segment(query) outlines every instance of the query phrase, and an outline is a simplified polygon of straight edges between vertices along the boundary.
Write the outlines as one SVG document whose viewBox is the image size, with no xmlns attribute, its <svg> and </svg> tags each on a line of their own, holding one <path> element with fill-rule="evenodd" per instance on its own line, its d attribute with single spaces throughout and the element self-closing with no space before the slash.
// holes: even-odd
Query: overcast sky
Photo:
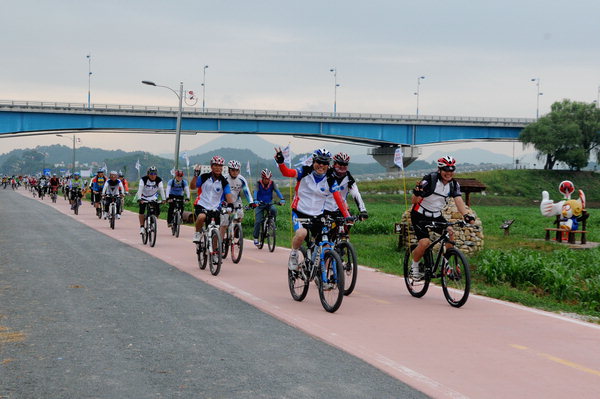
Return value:
<svg viewBox="0 0 600 399">
<path fill-rule="evenodd" d="M 0 55 L 0 99 L 87 103 L 88 81 L 87 54 L 91 54 L 91 98 L 93 103 L 177 106 L 177 99 L 169 90 L 142 85 L 143 78 L 176 88 L 182 80 L 186 89 L 201 93 L 203 65 L 210 65 L 206 70 L 206 107 L 327 111 L 333 110 L 334 82 L 330 68 L 337 68 L 337 112 L 415 114 L 417 77 L 425 76 L 420 85 L 420 114 L 510 117 L 535 117 L 537 88 L 531 78 L 540 78 L 540 114 L 548 112 L 551 104 L 564 98 L 589 102 L 597 99 L 600 82 L 600 0 L 543 1 L 521 0 L 423 0 L 419 1 L 387 0 L 221 1 L 183 0 L 3 0 L 0 4 Z M 141 136 L 87 135 L 81 139 L 84 145 L 161 152 L 172 145 L 172 138 Z M 61 142 L 56 136 L 41 138 L 0 139 L 0 153 L 16 148 Z M 183 138 L 182 149 L 198 147 L 202 142 L 200 138 Z"/>
</svg>

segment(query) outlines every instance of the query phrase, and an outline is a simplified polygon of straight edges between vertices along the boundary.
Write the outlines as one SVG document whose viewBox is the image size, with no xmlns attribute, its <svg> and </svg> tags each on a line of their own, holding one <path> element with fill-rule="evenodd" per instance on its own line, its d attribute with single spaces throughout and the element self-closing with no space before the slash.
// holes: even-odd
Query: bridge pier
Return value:
<svg viewBox="0 0 600 399">
<path fill-rule="evenodd" d="M 403 163 L 405 168 L 417 159 L 422 152 L 422 149 L 416 146 L 408 145 L 400 145 L 396 146 L 386 146 L 371 148 L 368 153 L 370 155 L 381 165 L 386 168 L 387 171 L 393 171 L 397 170 L 397 166 L 394 163 L 394 157 L 396 149 L 400 147 L 402 148 L 403 156 Z"/>
</svg>

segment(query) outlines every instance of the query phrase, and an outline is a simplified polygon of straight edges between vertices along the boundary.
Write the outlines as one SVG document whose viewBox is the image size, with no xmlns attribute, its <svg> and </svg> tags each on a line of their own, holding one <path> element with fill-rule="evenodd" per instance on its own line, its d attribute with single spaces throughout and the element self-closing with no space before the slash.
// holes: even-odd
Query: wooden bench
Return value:
<svg viewBox="0 0 600 399">
<path fill-rule="evenodd" d="M 550 240 L 550 232 L 552 231 L 556 232 L 556 238 L 555 238 L 558 243 L 562 242 L 563 233 L 568 233 L 568 237 L 567 241 L 571 244 L 575 244 L 576 242 L 575 238 L 576 234 L 581 234 L 581 241 L 580 239 L 581 244 L 587 244 L 586 235 L 587 231 L 583 230 L 574 230 L 569 231 L 564 229 L 554 228 L 546 228 L 545 231 L 546 231 L 545 240 L 548 241 Z"/>
</svg>

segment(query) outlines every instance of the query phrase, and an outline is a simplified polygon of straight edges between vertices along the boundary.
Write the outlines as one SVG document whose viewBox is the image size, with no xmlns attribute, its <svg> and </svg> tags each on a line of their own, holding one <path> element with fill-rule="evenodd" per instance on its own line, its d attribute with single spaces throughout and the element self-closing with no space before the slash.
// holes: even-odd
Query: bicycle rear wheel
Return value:
<svg viewBox="0 0 600 399">
<path fill-rule="evenodd" d="M 408 290 L 411 295 L 418 298 L 424 296 L 428 289 L 430 282 L 431 275 L 425 271 L 425 262 L 429 261 L 431 265 L 431 252 L 427 251 L 419 264 L 420 268 L 418 269 L 424 274 L 423 279 L 417 280 L 412 277 L 412 260 L 411 253 L 416 247 L 416 245 L 411 245 L 410 250 L 407 250 L 405 256 L 403 270 L 405 283 Z"/>
<path fill-rule="evenodd" d="M 317 274 L 317 278 L 320 280 L 318 285 L 319 291 L 319 295 L 322 305 L 326 311 L 333 313 L 340 307 L 344 296 L 344 271 L 342 266 L 342 262 L 337 252 L 333 250 L 329 250 L 325 252 L 323 262 L 321 265 L 321 269 Z M 325 273 L 325 280 L 323 277 L 323 270 Z"/>
<path fill-rule="evenodd" d="M 208 254 L 207 241 L 204 232 L 201 236 L 199 243 L 196 244 L 196 250 L 198 261 L 199 268 L 200 270 L 204 270 L 206 268 L 208 260 Z"/>
<path fill-rule="evenodd" d="M 268 246 L 268 248 L 270 252 L 274 252 L 276 245 L 276 229 L 275 220 L 270 218 L 269 218 L 267 222 L 267 227 L 266 238 Z"/>
<path fill-rule="evenodd" d="M 240 260 L 242 255 L 244 242 L 242 226 L 240 223 L 235 223 L 233 226 L 233 237 L 231 237 L 231 258 L 233 263 L 237 264 Z"/>
<path fill-rule="evenodd" d="M 307 294 L 309 287 L 309 278 L 306 265 L 307 261 L 306 256 L 306 247 L 301 247 L 299 251 L 301 255 L 298 260 L 299 264 L 299 270 L 295 271 L 288 270 L 288 285 L 292 298 L 297 301 L 303 301 Z"/>
<path fill-rule="evenodd" d="M 150 216 L 149 225 L 148 236 L 149 246 L 154 247 L 156 242 L 157 230 L 157 223 L 156 216 L 152 215 Z"/>
<path fill-rule="evenodd" d="M 455 248 L 449 248 L 446 253 L 446 257 L 447 263 L 442 266 L 442 277 L 441 281 L 444 295 L 449 304 L 454 307 L 460 307 L 465 304 L 468 298 L 470 290 L 470 272 L 468 262 L 462 252 Z"/>
<path fill-rule="evenodd" d="M 353 291 L 355 287 L 357 278 L 357 257 L 356 252 L 354 248 L 350 242 L 346 241 L 340 241 L 335 248 L 339 255 L 342 262 L 343 267 L 345 276 L 344 275 L 345 282 L 344 291 L 344 295 L 350 295 Z"/>
<path fill-rule="evenodd" d="M 221 253 L 221 239 L 218 230 L 212 230 L 210 238 L 211 242 L 210 265 L 210 270 L 212 275 L 217 276 L 221 269 L 222 260 Z"/>
</svg>

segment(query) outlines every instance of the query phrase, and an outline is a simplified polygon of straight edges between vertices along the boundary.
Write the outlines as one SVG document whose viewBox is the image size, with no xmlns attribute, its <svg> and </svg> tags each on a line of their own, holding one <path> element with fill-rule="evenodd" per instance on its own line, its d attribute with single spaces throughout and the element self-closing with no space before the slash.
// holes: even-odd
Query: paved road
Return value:
<svg viewBox="0 0 600 399">
<path fill-rule="evenodd" d="M 424 395 L 363 361 L 287 325 L 222 290 L 217 289 L 148 254 L 98 232 L 48 206 L 49 200 L 44 203 L 3 189 L 0 193 L 0 398 L 372 398 L 420 398 Z M 92 220 L 91 207 L 86 204 L 78 218 Z M 137 238 L 134 225 L 128 236 Z M 95 219 L 94 223 L 105 228 L 106 224 Z M 58 206 L 66 207 L 63 200 L 59 199 Z M 154 252 L 161 251 L 160 240 Z"/>
</svg>

